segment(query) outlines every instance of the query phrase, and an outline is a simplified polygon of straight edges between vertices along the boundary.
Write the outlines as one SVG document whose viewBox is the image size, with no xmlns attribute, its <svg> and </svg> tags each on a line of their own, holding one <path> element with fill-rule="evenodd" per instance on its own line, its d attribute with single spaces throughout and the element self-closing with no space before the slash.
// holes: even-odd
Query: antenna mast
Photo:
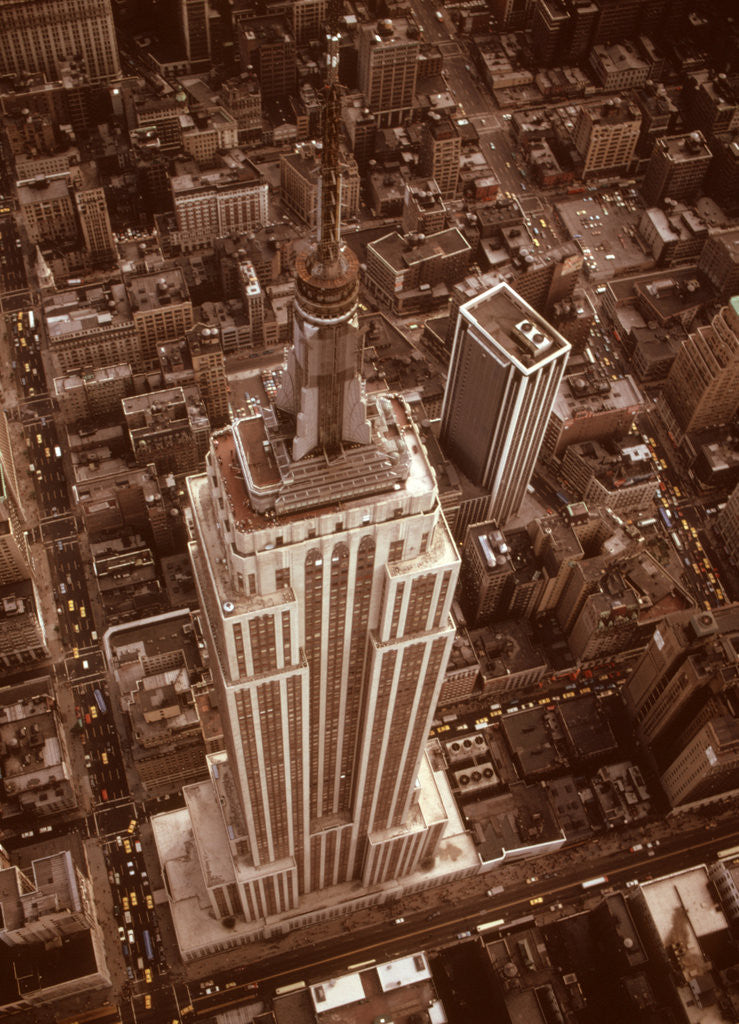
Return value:
<svg viewBox="0 0 739 1024">
<path fill-rule="evenodd" d="M 335 265 L 339 257 L 341 206 L 341 175 L 339 163 L 339 136 L 341 112 L 341 88 L 338 78 L 341 0 L 327 0 L 327 31 L 326 80 L 324 88 L 324 104 L 322 114 L 322 149 L 320 179 L 318 195 L 318 224 L 317 253 L 318 261 L 325 267 Z"/>
</svg>

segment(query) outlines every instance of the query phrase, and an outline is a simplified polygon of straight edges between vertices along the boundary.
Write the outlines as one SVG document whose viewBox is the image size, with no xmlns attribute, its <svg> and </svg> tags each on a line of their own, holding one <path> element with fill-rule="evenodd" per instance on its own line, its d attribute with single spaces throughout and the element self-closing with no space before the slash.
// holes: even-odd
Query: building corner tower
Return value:
<svg viewBox="0 0 739 1024">
<path fill-rule="evenodd" d="M 152 819 L 182 957 L 188 960 L 385 899 L 390 885 L 419 870 L 435 852 L 447 822 L 425 748 L 454 633 L 450 612 L 460 562 L 440 508 L 434 474 L 402 398 L 389 394 L 366 395 L 361 373 L 361 340 L 356 313 L 359 266 L 340 234 L 338 19 L 330 4 L 328 62 L 317 241 L 297 265 L 293 343 L 274 405 L 214 433 L 204 475 L 189 478 L 192 515 L 191 555 L 225 739 L 225 751 L 209 757 L 210 779 L 185 789 L 186 809 Z"/>
</svg>

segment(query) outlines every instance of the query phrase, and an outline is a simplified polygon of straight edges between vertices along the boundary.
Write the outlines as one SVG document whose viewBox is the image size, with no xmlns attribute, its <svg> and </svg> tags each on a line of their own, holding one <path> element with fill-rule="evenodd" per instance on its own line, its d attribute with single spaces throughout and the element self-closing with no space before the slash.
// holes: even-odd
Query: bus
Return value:
<svg viewBox="0 0 739 1024">
<path fill-rule="evenodd" d="M 581 888 L 585 890 L 598 886 L 605 884 L 608 880 L 607 876 L 603 875 L 585 881 L 581 883 Z"/>
<path fill-rule="evenodd" d="M 294 983 L 282 986 L 275 989 L 275 995 L 281 995 L 300 990 L 306 988 L 306 984 L 305 981 L 299 981 Z"/>
<path fill-rule="evenodd" d="M 505 919 L 496 919 L 496 920 L 479 924 L 476 926 L 476 930 L 479 934 L 484 932 L 502 927 L 505 923 Z"/>
<path fill-rule="evenodd" d="M 143 930 L 143 939 L 146 956 L 149 961 L 153 961 L 155 959 L 150 934 L 148 930 Z"/>
<path fill-rule="evenodd" d="M 717 852 L 717 859 L 726 859 L 730 858 L 739 857 L 739 846 L 736 846 Z"/>
<path fill-rule="evenodd" d="M 682 542 L 679 536 L 676 531 L 672 531 L 670 535 L 675 546 L 677 550 L 682 550 L 683 546 Z"/>
<path fill-rule="evenodd" d="M 94 694 L 95 700 L 99 709 L 101 713 L 107 713 L 107 707 L 103 695 L 99 689 L 95 689 Z"/>
</svg>

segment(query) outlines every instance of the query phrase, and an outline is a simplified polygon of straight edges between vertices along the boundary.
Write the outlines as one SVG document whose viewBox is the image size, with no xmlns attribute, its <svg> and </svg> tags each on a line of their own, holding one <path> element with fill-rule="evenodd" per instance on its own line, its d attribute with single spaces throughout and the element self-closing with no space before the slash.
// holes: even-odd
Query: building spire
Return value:
<svg viewBox="0 0 739 1024">
<path fill-rule="evenodd" d="M 317 249 L 317 259 L 326 266 L 335 264 L 338 259 L 340 245 L 341 177 L 339 162 L 339 138 L 341 111 L 341 89 L 338 76 L 340 35 L 339 30 L 340 0 L 329 0 L 327 7 L 327 31 L 326 80 L 324 88 L 324 104 L 322 114 L 322 152 L 318 201 L 319 207 Z"/>
<path fill-rule="evenodd" d="M 371 441 L 372 431 L 367 415 L 361 375 L 361 341 L 357 319 L 357 301 L 359 285 L 359 266 L 356 254 L 341 240 L 341 176 L 339 142 L 341 114 L 341 88 L 338 81 L 340 0 L 329 0 L 327 28 L 327 67 L 322 126 L 323 148 L 319 172 L 317 224 L 317 240 L 311 248 L 297 256 L 293 327 L 293 343 L 275 402 L 276 406 L 296 419 L 291 456 L 295 462 L 309 455 L 323 455 L 328 461 L 341 456 L 347 445 L 368 445 Z"/>
</svg>

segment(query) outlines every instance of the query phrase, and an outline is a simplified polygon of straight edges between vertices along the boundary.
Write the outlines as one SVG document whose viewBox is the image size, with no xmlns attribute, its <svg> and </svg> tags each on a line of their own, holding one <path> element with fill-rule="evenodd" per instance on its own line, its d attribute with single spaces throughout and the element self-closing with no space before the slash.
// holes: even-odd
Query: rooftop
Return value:
<svg viewBox="0 0 739 1024">
<path fill-rule="evenodd" d="M 545 364 L 570 351 L 569 343 L 505 283 L 501 283 L 465 303 L 460 310 L 461 317 L 468 322 L 478 341 L 491 349 L 494 357 L 500 359 L 501 353 L 521 371 L 527 374 L 535 371 Z"/>
<path fill-rule="evenodd" d="M 127 291 L 133 313 L 153 311 L 174 304 L 188 301 L 189 295 L 184 275 L 179 266 L 166 269 L 160 269 L 156 273 L 136 275 L 129 278 L 127 282 Z"/>
<path fill-rule="evenodd" d="M 397 272 L 411 265 L 439 257 L 445 257 L 470 250 L 469 244 L 457 228 L 449 228 L 428 236 L 416 234 L 402 236 L 397 233 L 391 233 L 370 243 L 371 248 Z"/>
<path fill-rule="evenodd" d="M 119 280 L 112 280 L 100 284 L 57 292 L 45 305 L 44 310 L 48 334 L 52 342 L 86 332 L 119 327 L 131 324 L 131 311 L 125 287 Z"/>
<path fill-rule="evenodd" d="M 3 691 L 3 702 L 0 706 L 0 767 L 7 796 L 41 788 L 53 782 L 67 777 L 68 770 L 64 760 L 51 694 L 42 685 L 28 684 L 24 686 Z"/>
<path fill-rule="evenodd" d="M 172 191 L 175 198 L 179 194 L 200 190 L 207 191 L 232 188 L 241 185 L 256 185 L 263 184 L 264 180 L 260 172 L 250 161 L 246 160 L 237 167 L 219 168 L 198 173 L 187 173 L 173 176 L 170 180 Z"/>
<path fill-rule="evenodd" d="M 656 150 L 665 154 L 674 162 L 687 162 L 701 158 L 709 161 L 713 155 L 700 131 L 694 131 L 689 133 L 673 136 L 659 138 L 655 145 Z"/>
</svg>

